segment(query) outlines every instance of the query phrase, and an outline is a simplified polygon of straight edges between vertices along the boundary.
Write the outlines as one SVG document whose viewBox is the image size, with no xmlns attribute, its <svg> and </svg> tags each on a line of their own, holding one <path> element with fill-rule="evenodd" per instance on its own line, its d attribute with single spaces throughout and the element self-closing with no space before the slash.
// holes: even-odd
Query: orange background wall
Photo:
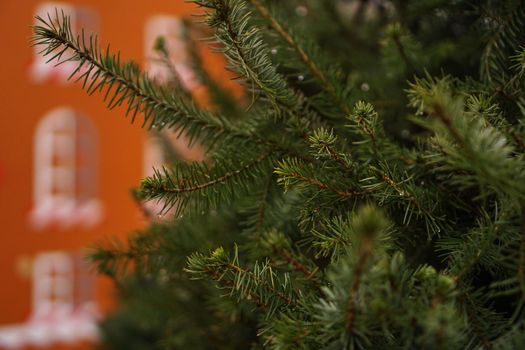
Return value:
<svg viewBox="0 0 525 350">
<path fill-rule="evenodd" d="M 136 205 L 129 195 L 129 190 L 138 184 L 142 175 L 142 145 L 144 133 L 139 124 L 132 126 L 123 118 L 124 108 L 107 112 L 100 96 L 88 97 L 78 85 L 49 82 L 38 84 L 32 82 L 28 75 L 29 66 L 33 59 L 33 50 L 28 45 L 35 8 L 41 2 L 33 0 L 0 0 L 0 30 L 3 34 L 0 61 L 0 250 L 0 325 L 23 322 L 31 313 L 31 277 L 28 269 L 31 258 L 39 252 L 59 250 L 74 251 L 110 236 L 123 237 L 143 223 Z M 29 223 L 29 214 L 32 208 L 33 172 L 33 141 L 36 124 L 47 112 L 61 105 L 70 106 L 86 114 L 93 122 L 98 132 L 99 167 L 98 171 L 99 197 L 103 205 L 104 215 L 102 222 L 93 229 L 88 230 L 77 226 L 70 229 L 49 228 L 41 231 L 34 230 Z M 99 33 L 102 43 L 111 43 L 111 47 L 120 49 L 122 58 L 135 60 L 142 64 L 144 53 L 144 25 L 148 17 L 159 14 L 180 16 L 195 11 L 192 5 L 180 0 L 125 1 L 121 0 L 70 0 L 67 4 L 87 6 L 97 13 L 100 21 Z M 107 302 L 108 297 L 100 297 Z"/>
</svg>

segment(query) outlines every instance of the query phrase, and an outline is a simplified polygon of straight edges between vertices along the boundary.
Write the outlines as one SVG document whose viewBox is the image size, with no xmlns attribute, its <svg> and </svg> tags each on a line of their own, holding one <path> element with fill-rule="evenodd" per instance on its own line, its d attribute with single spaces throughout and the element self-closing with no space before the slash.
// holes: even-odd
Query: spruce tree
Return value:
<svg viewBox="0 0 525 350">
<path fill-rule="evenodd" d="M 71 78 L 80 82 L 87 93 L 101 92 L 109 108 L 119 107 L 132 120 L 141 119 L 143 128 L 183 133 L 205 148 L 207 161 L 188 163 L 176 160 L 142 181 L 136 192 L 138 199 L 159 201 L 174 218 L 156 222 L 129 237 L 129 242 L 102 243 L 90 256 L 101 273 L 112 277 L 121 294 L 121 308 L 102 323 L 103 346 L 112 349 L 525 349 L 524 303 L 525 299 L 525 99 L 525 9 L 522 1 L 468 0 L 443 1 L 427 0 L 356 1 L 322 0 L 192 0 L 201 9 L 196 19 L 212 29 L 211 46 L 227 58 L 228 66 L 245 90 L 247 102 L 238 101 L 207 73 L 196 50 L 190 50 L 195 74 L 208 88 L 211 104 L 207 109 L 199 107 L 179 84 L 158 85 L 132 62 L 122 62 L 118 54 L 101 47 L 95 36 L 73 35 L 68 18 L 57 11 L 34 27 L 33 42 L 51 62 L 78 62 L 78 68 Z M 155 49 L 166 53 L 160 37 Z"/>
</svg>

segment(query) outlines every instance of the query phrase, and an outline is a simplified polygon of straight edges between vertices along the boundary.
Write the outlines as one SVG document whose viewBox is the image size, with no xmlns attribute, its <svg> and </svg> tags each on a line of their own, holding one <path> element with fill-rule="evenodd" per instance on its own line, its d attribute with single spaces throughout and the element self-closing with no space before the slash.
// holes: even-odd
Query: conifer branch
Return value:
<svg viewBox="0 0 525 350">
<path fill-rule="evenodd" d="M 344 169 L 348 170 L 352 170 L 352 167 L 350 163 L 342 157 L 340 153 L 339 153 L 331 146 L 327 144 L 325 146 L 328 153 L 333 160 L 340 164 L 343 168 Z"/>
<path fill-rule="evenodd" d="M 203 273 L 207 275 L 215 281 L 221 284 L 225 287 L 231 290 L 235 290 L 235 281 L 231 279 L 227 279 L 224 275 L 225 274 L 218 271 L 208 269 L 203 269 Z M 270 308 L 268 304 L 266 304 L 260 296 L 249 291 L 245 291 L 246 295 L 246 300 L 253 303 L 258 307 L 266 311 Z"/>
<path fill-rule="evenodd" d="M 373 145 L 375 153 L 377 151 L 377 136 L 378 138 L 377 132 L 380 127 L 380 123 L 378 117 L 378 115 L 373 106 L 369 103 L 362 101 L 358 101 L 355 106 L 351 114 L 346 118 L 356 125 L 349 125 L 347 126 L 357 130 L 371 141 Z M 360 142 L 354 142 L 357 144 Z"/>
<path fill-rule="evenodd" d="M 64 13 L 60 18 L 57 10 L 53 20 L 49 14 L 47 21 L 40 17 L 36 18 L 42 25 L 33 26 L 32 44 L 36 46 L 45 46 L 41 53 L 45 56 L 50 56 L 48 62 L 56 60 L 58 65 L 68 62 L 78 62 L 76 69 L 70 74 L 70 79 L 76 76 L 76 81 L 82 80 L 82 86 L 88 94 L 106 89 L 104 99 L 110 109 L 120 105 L 125 101 L 128 105 L 125 115 L 131 115 L 132 123 L 139 111 L 144 113 L 144 125 L 149 122 L 150 127 L 172 127 L 188 133 L 190 140 L 200 139 L 207 144 L 212 144 L 221 136 L 232 136 L 250 138 L 247 134 L 233 126 L 229 121 L 219 115 L 200 110 L 191 102 L 187 100 L 181 95 L 171 93 L 151 82 L 145 74 L 141 72 L 135 64 L 129 63 L 121 64 L 120 55 L 111 54 L 108 47 L 105 52 L 100 50 L 96 36 L 90 36 L 88 41 L 83 34 L 75 37 L 71 29 L 70 19 Z"/>
<path fill-rule="evenodd" d="M 452 119 L 448 116 L 444 110 L 442 105 L 439 103 L 434 103 L 431 107 L 432 115 L 437 117 L 446 127 L 457 143 L 468 152 L 471 150 L 467 147 L 465 142 L 463 138 L 456 129 L 453 125 Z"/>
<path fill-rule="evenodd" d="M 522 31 L 520 30 L 525 22 L 525 7 L 517 2 L 515 6 L 510 7 L 510 9 L 504 7 L 503 13 L 497 16 L 485 15 L 484 22 L 489 37 L 485 44 L 481 57 L 480 68 L 481 77 L 490 83 L 497 83 L 497 88 L 501 91 L 501 86 L 504 82 L 510 62 L 509 56 L 513 53 L 511 49 L 516 49 L 520 43 Z M 512 47 L 513 43 L 516 46 Z"/>
<path fill-rule="evenodd" d="M 381 260 L 388 241 L 387 228 L 389 224 L 381 212 L 371 205 L 367 205 L 352 212 L 345 218 L 334 219 L 333 223 L 328 223 L 327 231 L 336 231 L 338 235 L 350 240 L 350 244 L 344 248 L 342 254 L 327 275 L 330 284 L 323 288 L 324 296 L 318 305 L 320 321 L 327 322 L 330 326 L 326 327 L 326 336 L 337 340 L 337 344 L 346 348 L 355 343 L 362 341 L 369 344 L 366 337 L 373 334 L 373 330 L 366 328 L 367 322 L 380 314 L 371 315 L 359 309 L 359 305 L 366 305 L 365 310 L 372 306 L 369 300 L 361 300 L 361 296 L 366 299 L 382 288 L 387 285 L 393 285 L 389 282 L 388 271 L 403 269 L 404 261 L 401 254 Z M 356 321 L 358 314 L 363 316 L 363 321 L 358 324 Z M 397 293 L 395 292 L 380 293 L 385 296 Z"/>
<path fill-rule="evenodd" d="M 288 33 L 281 24 L 259 0 L 247 0 L 253 5 L 260 15 L 268 21 L 270 25 L 282 38 L 287 43 L 295 50 L 300 59 L 306 66 L 312 74 L 319 81 L 321 85 L 331 96 L 345 114 L 349 114 L 350 110 L 346 104 L 340 98 L 335 87 L 326 76 L 311 57 L 309 57 L 303 48 L 298 43 L 289 32 Z"/>
<path fill-rule="evenodd" d="M 415 69 L 415 68 L 411 60 L 408 56 L 405 48 L 401 40 L 400 36 L 401 28 L 399 24 L 395 28 L 391 30 L 391 35 L 394 43 L 405 65 L 407 70 Z"/>
<path fill-rule="evenodd" d="M 314 238 L 312 246 L 319 250 L 315 257 L 324 257 L 331 256 L 331 260 L 335 262 L 339 256 L 340 251 L 349 246 L 351 243 L 350 239 L 344 235 L 344 230 L 339 229 L 344 225 L 340 218 L 336 218 L 326 224 L 329 228 L 326 233 L 319 230 L 313 230 L 312 234 Z"/>
<path fill-rule="evenodd" d="M 267 182 L 264 188 L 262 199 L 261 198 L 260 204 L 257 210 L 256 231 L 260 233 L 262 229 L 264 221 L 266 207 L 271 185 L 272 185 L 272 178 L 271 173 L 268 177 L 268 178 Z"/>
<path fill-rule="evenodd" d="M 509 130 L 509 133 L 510 135 L 513 139 L 521 152 L 524 152 L 525 150 L 525 142 L 519 133 L 515 130 Z"/>
<path fill-rule="evenodd" d="M 241 280 L 246 277 L 254 282 L 258 285 L 263 287 L 267 291 L 275 295 L 284 302 L 287 306 L 297 306 L 294 300 L 283 293 L 279 291 L 273 286 L 266 281 L 261 279 L 261 278 L 237 265 L 230 263 L 225 266 L 225 268 L 230 270 L 239 275 Z"/>
<path fill-rule="evenodd" d="M 198 81 L 206 87 L 210 96 L 210 100 L 213 109 L 217 109 L 225 115 L 232 118 L 238 119 L 240 115 L 240 103 L 236 99 L 231 92 L 217 82 L 209 73 L 205 68 L 203 60 L 199 51 L 199 44 L 192 36 L 192 31 L 194 27 L 191 22 L 187 20 L 183 20 L 183 37 L 189 57 L 188 63 L 196 76 Z M 202 29 L 197 27 L 196 29 Z"/>
<path fill-rule="evenodd" d="M 332 186 L 325 183 L 314 177 L 303 174 L 299 169 L 297 161 L 292 159 L 290 164 L 288 164 L 281 162 L 278 168 L 274 171 L 279 177 L 278 182 L 284 185 L 286 188 L 290 186 L 292 182 L 303 183 L 317 188 L 324 191 L 332 192 L 342 199 L 364 196 L 373 192 L 373 189 L 357 190 L 344 190 L 332 187 Z"/>
<path fill-rule="evenodd" d="M 525 206 L 522 207 L 521 220 L 522 220 L 519 250 L 518 268 L 517 275 L 521 291 L 521 296 L 522 300 L 525 300 Z"/>
<path fill-rule="evenodd" d="M 483 253 L 479 252 L 469 261 L 465 265 L 459 272 L 454 275 L 450 276 L 454 282 L 455 283 L 459 283 L 471 270 L 481 259 Z"/>
<path fill-rule="evenodd" d="M 336 185 L 329 184 L 317 178 L 312 164 L 303 164 L 296 158 L 291 158 L 278 162 L 278 166 L 273 172 L 279 176 L 277 182 L 283 185 L 286 190 L 293 185 L 298 185 L 302 184 L 335 194 L 341 199 L 346 200 L 346 199 L 365 196 L 375 191 L 375 189 L 348 189 L 340 183 Z"/>
<path fill-rule="evenodd" d="M 441 168 L 462 172 L 453 178 L 463 188 L 474 185 L 516 198 L 520 203 L 525 197 L 525 188 L 521 180 L 525 175 L 525 164 L 522 158 L 514 156 L 516 150 L 509 144 L 506 135 L 479 116 L 474 117 L 465 111 L 463 98 L 452 95 L 452 88 L 450 78 L 417 80 L 409 92 L 410 104 L 418 109 L 418 113 L 427 113 L 439 122 L 437 123 L 431 120 L 415 119 L 420 125 L 435 132 L 436 136 L 433 141 L 442 154 L 440 159 L 449 165 Z"/>
<path fill-rule="evenodd" d="M 214 13 L 206 13 L 207 23 L 216 30 L 216 39 L 226 47 L 223 51 L 232 64 L 232 68 L 264 92 L 273 105 L 280 105 L 287 109 L 295 110 L 304 104 L 301 97 L 290 88 L 285 80 L 272 65 L 258 29 L 252 27 L 248 30 L 249 15 L 244 5 L 237 1 L 223 0 L 191 0 L 199 6 L 214 10 Z"/>
<path fill-rule="evenodd" d="M 314 178 L 307 177 L 295 172 L 287 173 L 287 176 L 294 178 L 300 181 L 319 188 L 319 189 L 328 191 L 332 192 L 336 194 L 340 197 L 345 199 L 348 198 L 360 196 L 364 196 L 374 191 L 370 190 L 354 190 L 346 191 L 340 190 L 333 188 L 326 184 Z"/>
<path fill-rule="evenodd" d="M 250 152 L 249 148 L 245 148 L 242 160 L 233 162 L 223 160 L 212 167 L 203 162 L 196 162 L 188 164 L 182 163 L 177 164 L 170 169 L 165 168 L 161 171 L 156 169 L 153 176 L 143 179 L 141 185 L 141 195 L 144 200 L 164 200 L 164 207 L 161 212 L 162 214 L 175 206 L 180 213 L 188 205 L 205 210 L 225 201 L 230 202 L 236 197 L 241 189 L 247 189 L 253 179 L 257 176 L 271 171 L 270 164 L 273 151 L 267 151 L 261 154 L 259 150 L 251 150 L 255 153 Z"/>
<path fill-rule="evenodd" d="M 311 278 L 313 276 L 314 272 L 307 269 L 307 267 L 296 259 L 285 249 L 283 249 L 274 245 L 273 244 L 273 249 L 275 253 L 276 253 L 280 256 L 285 259 L 286 262 L 293 266 L 295 270 L 304 274 L 307 278 Z"/>
<path fill-rule="evenodd" d="M 316 152 L 313 156 L 317 158 L 322 156 L 327 157 L 331 159 L 340 165 L 343 170 L 347 171 L 351 171 L 353 168 L 351 163 L 347 159 L 346 154 L 341 153 L 335 149 L 337 138 L 334 134 L 332 130 L 327 130 L 324 128 L 315 129 L 312 135 L 308 137 L 311 149 L 312 147 Z"/>
<path fill-rule="evenodd" d="M 180 179 L 176 180 L 177 184 L 173 181 L 156 181 L 159 186 L 150 186 L 148 181 L 144 182 L 142 187 L 143 191 L 150 192 L 158 192 L 172 193 L 172 194 L 193 192 L 205 189 L 225 182 L 239 175 L 265 160 L 272 154 L 269 152 L 261 155 L 257 158 L 237 169 L 228 172 L 221 176 L 215 178 L 206 182 L 198 183 L 193 183 L 188 179 Z M 158 178 L 163 177 L 157 170 L 156 177 Z"/>
<path fill-rule="evenodd" d="M 347 326 L 347 330 L 349 334 L 353 334 L 354 328 L 353 330 L 356 315 L 355 310 L 355 296 L 359 289 L 361 282 L 361 277 L 364 271 L 365 264 L 370 255 L 372 251 L 373 242 L 370 237 L 364 236 L 359 246 L 358 252 L 358 259 L 353 271 L 352 278 L 352 283 L 351 287 L 349 291 L 349 298 L 347 310 L 346 322 Z"/>
<path fill-rule="evenodd" d="M 409 192 L 399 187 L 399 186 L 392 178 L 385 174 L 379 177 L 386 184 L 395 190 L 401 198 L 403 198 L 407 200 L 413 204 L 415 208 L 424 214 L 429 218 L 431 218 L 434 216 L 432 212 L 430 212 L 427 208 L 423 207 L 419 200 L 415 196 Z"/>
<path fill-rule="evenodd" d="M 123 289 L 124 302 L 116 323 L 109 323 L 133 332 L 130 343 L 146 334 L 147 343 L 186 348 L 358 349 L 404 348 L 423 349 L 525 349 L 523 313 L 525 302 L 525 162 L 523 83 L 525 79 L 524 6 L 517 0 L 500 5 L 488 0 L 466 12 L 466 5 L 427 0 L 404 0 L 402 19 L 383 1 L 361 1 L 344 8 L 330 1 L 279 2 L 275 13 L 267 0 L 193 0 L 205 10 L 200 15 L 214 32 L 213 48 L 225 55 L 230 69 L 250 88 L 254 98 L 248 110 L 211 78 L 187 29 L 183 34 L 197 79 L 210 90 L 211 109 L 202 111 L 189 92 L 158 85 L 133 63 L 126 63 L 108 49 L 101 50 L 96 36 L 72 34 L 70 19 L 63 14 L 38 19 L 32 42 L 48 60 L 74 67 L 70 79 L 80 82 L 87 93 L 101 92 L 108 108 L 123 106 L 133 121 L 140 112 L 145 126 L 178 130 L 206 147 L 208 161 L 189 163 L 176 161 L 143 181 L 135 200 L 157 200 L 178 211 L 177 220 L 157 222 L 125 242 L 97 248 L 90 258 Z M 407 64 L 430 72 L 409 86 L 408 100 L 415 113 L 408 112 L 403 103 L 403 91 L 409 70 Z M 162 37 L 156 43 L 157 56 L 178 79 Z M 433 78 L 440 67 L 459 76 Z M 471 30 L 473 23 L 487 29 L 488 39 Z M 351 27 L 351 40 L 332 40 Z M 235 247 L 230 255 L 222 247 L 205 254 L 201 252 L 216 246 Z M 471 76 L 476 67 L 482 71 L 480 80 Z M 388 220 L 374 205 L 381 206 L 393 220 Z M 255 25 L 264 20 L 270 33 Z M 251 313 L 245 308 L 252 305 L 259 310 Z M 305 28 L 304 38 L 295 31 Z M 381 119 L 373 106 L 381 107 Z M 188 278 L 207 281 L 194 284 Z M 239 260 L 238 248 L 246 254 Z"/>
<path fill-rule="evenodd" d="M 492 342 L 484 331 L 482 324 L 484 320 L 480 320 L 478 315 L 471 309 L 470 305 L 466 305 L 467 309 L 467 314 L 468 320 L 473 329 L 475 334 L 481 341 L 485 349 L 493 349 Z M 464 304 L 474 304 L 472 298 L 468 292 L 460 297 L 460 300 L 465 299 Z M 457 283 L 457 279 L 453 282 Z"/>
<path fill-rule="evenodd" d="M 190 273 L 197 279 L 204 275 L 210 277 L 219 282 L 225 280 L 231 282 L 226 282 L 232 295 L 236 293 L 241 297 L 245 299 L 251 296 L 256 296 L 257 300 L 268 309 L 270 314 L 279 308 L 283 306 L 287 307 L 298 308 L 298 303 L 290 292 L 290 284 L 283 283 L 288 280 L 287 274 L 284 276 L 285 281 L 282 281 L 276 274 L 268 263 L 262 264 L 256 263 L 250 271 L 241 267 L 238 262 L 238 253 L 236 246 L 232 260 L 223 248 L 218 248 L 208 257 L 196 252 L 188 258 L 188 267 L 184 270 Z"/>
<path fill-rule="evenodd" d="M 288 265 L 296 272 L 303 274 L 307 280 L 311 280 L 318 271 L 318 267 L 310 262 L 309 258 L 303 258 L 304 256 L 294 248 L 292 243 L 289 238 L 279 231 L 273 229 L 259 236 L 260 242 L 258 245 L 262 251 L 261 256 L 267 257 L 271 260 L 275 261 L 276 264 L 282 265 L 283 262 Z M 320 289 L 320 285 L 317 281 L 313 280 L 314 285 Z"/>
</svg>

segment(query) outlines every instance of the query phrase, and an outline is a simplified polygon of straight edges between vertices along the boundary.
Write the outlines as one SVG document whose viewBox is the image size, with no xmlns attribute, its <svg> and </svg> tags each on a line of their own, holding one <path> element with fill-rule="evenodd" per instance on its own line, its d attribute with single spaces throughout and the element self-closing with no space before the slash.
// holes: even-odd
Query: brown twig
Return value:
<svg viewBox="0 0 525 350">
<path fill-rule="evenodd" d="M 352 334 L 356 315 L 355 310 L 355 295 L 358 291 L 360 286 L 362 273 L 363 273 L 366 261 L 370 255 L 372 251 L 372 246 L 373 242 L 370 238 L 365 236 L 362 241 L 359 248 L 359 257 L 355 268 L 353 272 L 352 280 L 352 284 L 349 292 L 350 296 L 348 303 L 346 322 L 348 334 Z"/>
</svg>

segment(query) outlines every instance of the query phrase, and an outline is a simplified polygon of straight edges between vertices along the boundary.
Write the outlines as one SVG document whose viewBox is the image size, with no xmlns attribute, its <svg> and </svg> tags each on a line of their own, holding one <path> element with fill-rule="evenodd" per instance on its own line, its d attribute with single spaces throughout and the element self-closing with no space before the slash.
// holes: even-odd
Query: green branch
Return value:
<svg viewBox="0 0 525 350">
<path fill-rule="evenodd" d="M 302 183 L 318 189 L 336 194 L 339 198 L 343 199 L 365 196 L 375 191 L 372 189 L 343 189 L 343 185 L 339 184 L 335 187 L 318 179 L 311 164 L 302 164 L 297 158 L 291 158 L 287 160 L 279 162 L 277 167 L 273 172 L 278 175 L 278 183 L 282 184 L 286 189 L 295 184 Z"/>
<path fill-rule="evenodd" d="M 198 6 L 214 10 L 214 13 L 206 13 L 207 23 L 216 30 L 216 39 L 226 47 L 222 50 L 232 64 L 232 68 L 263 91 L 273 105 L 278 105 L 295 110 L 304 104 L 303 99 L 289 87 L 286 81 L 276 70 L 269 59 L 266 47 L 257 28 L 248 25 L 249 13 L 243 3 L 226 0 L 191 0 Z"/>
<path fill-rule="evenodd" d="M 314 178 L 307 177 L 296 172 L 292 172 L 287 175 L 288 176 L 316 187 L 322 190 L 333 192 L 343 199 L 359 196 L 364 196 L 374 191 L 370 190 L 339 190 L 332 187 Z"/>
<path fill-rule="evenodd" d="M 53 20 L 49 15 L 47 21 L 38 16 L 37 19 L 41 24 L 33 27 L 33 34 L 32 43 L 36 46 L 45 46 L 40 53 L 45 57 L 49 56 L 48 62 L 57 60 L 57 65 L 67 62 L 79 62 L 69 78 L 77 76 L 76 81 L 82 80 L 82 86 L 88 94 L 106 89 L 104 99 L 110 109 L 127 102 L 126 116 L 132 114 L 132 123 L 139 112 L 144 112 L 144 126 L 149 122 L 150 126 L 159 128 L 172 127 L 187 133 L 192 142 L 197 138 L 209 145 L 213 144 L 221 136 L 232 136 L 250 138 L 248 134 L 235 127 L 222 116 L 198 109 L 195 104 L 175 92 L 171 93 L 157 86 L 152 82 L 132 63 L 121 63 L 119 54 L 111 54 L 108 47 L 105 52 L 101 51 L 98 45 L 96 36 L 90 36 L 88 42 L 83 34 L 75 37 L 71 29 L 70 19 L 64 14 L 60 17 L 57 11 Z"/>
<path fill-rule="evenodd" d="M 222 184 L 234 177 L 238 176 L 252 167 L 268 158 L 272 153 L 265 153 L 252 161 L 237 169 L 226 173 L 209 181 L 201 183 L 192 183 L 192 180 L 188 179 L 179 179 L 175 181 L 168 181 L 168 186 L 165 180 L 157 181 L 154 182 L 144 181 L 142 187 L 143 191 L 147 192 L 162 193 L 160 192 L 171 193 L 185 193 L 198 191 L 220 184 Z M 162 176 L 157 170 L 155 178 L 160 179 Z M 158 186 L 154 185 L 158 183 Z"/>
<path fill-rule="evenodd" d="M 289 32 L 287 32 L 281 24 L 270 12 L 267 8 L 263 6 L 259 0 L 247 0 L 253 5 L 260 15 L 268 21 L 270 25 L 282 38 L 286 42 L 295 50 L 300 59 L 306 66 L 312 74 L 320 83 L 323 88 L 329 93 L 332 98 L 345 114 L 349 114 L 350 110 L 337 93 L 337 90 L 319 67 L 298 43 Z"/>
<path fill-rule="evenodd" d="M 258 177 L 271 171 L 269 159 L 272 155 L 272 150 L 264 153 L 254 153 L 258 151 L 245 148 L 243 155 L 239 154 L 240 161 L 232 162 L 225 159 L 218 159 L 216 164 L 212 168 L 203 162 L 196 162 L 188 164 L 184 163 L 177 164 L 170 169 L 156 170 L 153 176 L 143 179 L 141 185 L 141 195 L 144 200 L 161 200 L 165 203 L 162 213 L 174 207 L 180 212 L 189 203 L 196 205 L 202 210 L 214 207 L 222 202 L 230 202 L 240 194 L 241 190 L 254 186 L 253 180 Z"/>
<path fill-rule="evenodd" d="M 310 147 L 316 151 L 314 157 L 326 157 L 332 160 L 341 165 L 341 169 L 349 172 L 353 170 L 353 167 L 346 154 L 338 151 L 335 148 L 337 140 L 337 136 L 334 135 L 333 130 L 328 130 L 324 128 L 315 129 L 312 135 L 307 138 L 310 144 Z"/>
<path fill-rule="evenodd" d="M 244 299 L 249 299 L 255 296 L 258 301 L 268 309 L 268 313 L 271 314 L 279 308 L 285 306 L 287 307 L 298 308 L 299 304 L 293 295 L 291 285 L 286 282 L 290 280 L 286 274 L 283 281 L 274 271 L 268 263 L 260 264 L 256 262 L 250 271 L 241 267 L 238 261 L 238 250 L 236 246 L 234 254 L 232 258 L 225 252 L 223 248 L 218 248 L 213 251 L 209 257 L 199 253 L 196 253 L 188 257 L 188 266 L 185 270 L 193 275 L 195 279 L 199 279 L 205 276 L 210 277 L 218 282 L 227 281 L 226 285 L 230 290 L 231 294 L 237 294 Z"/>
<path fill-rule="evenodd" d="M 358 259 L 352 275 L 352 284 L 349 293 L 349 297 L 346 320 L 346 324 L 347 330 L 349 334 L 353 334 L 354 330 L 353 330 L 356 315 L 355 310 L 355 296 L 359 289 L 361 282 L 361 277 L 364 271 L 365 264 L 368 258 L 371 254 L 373 245 L 373 240 L 369 237 L 364 236 L 360 244 L 358 251 Z"/>
</svg>

